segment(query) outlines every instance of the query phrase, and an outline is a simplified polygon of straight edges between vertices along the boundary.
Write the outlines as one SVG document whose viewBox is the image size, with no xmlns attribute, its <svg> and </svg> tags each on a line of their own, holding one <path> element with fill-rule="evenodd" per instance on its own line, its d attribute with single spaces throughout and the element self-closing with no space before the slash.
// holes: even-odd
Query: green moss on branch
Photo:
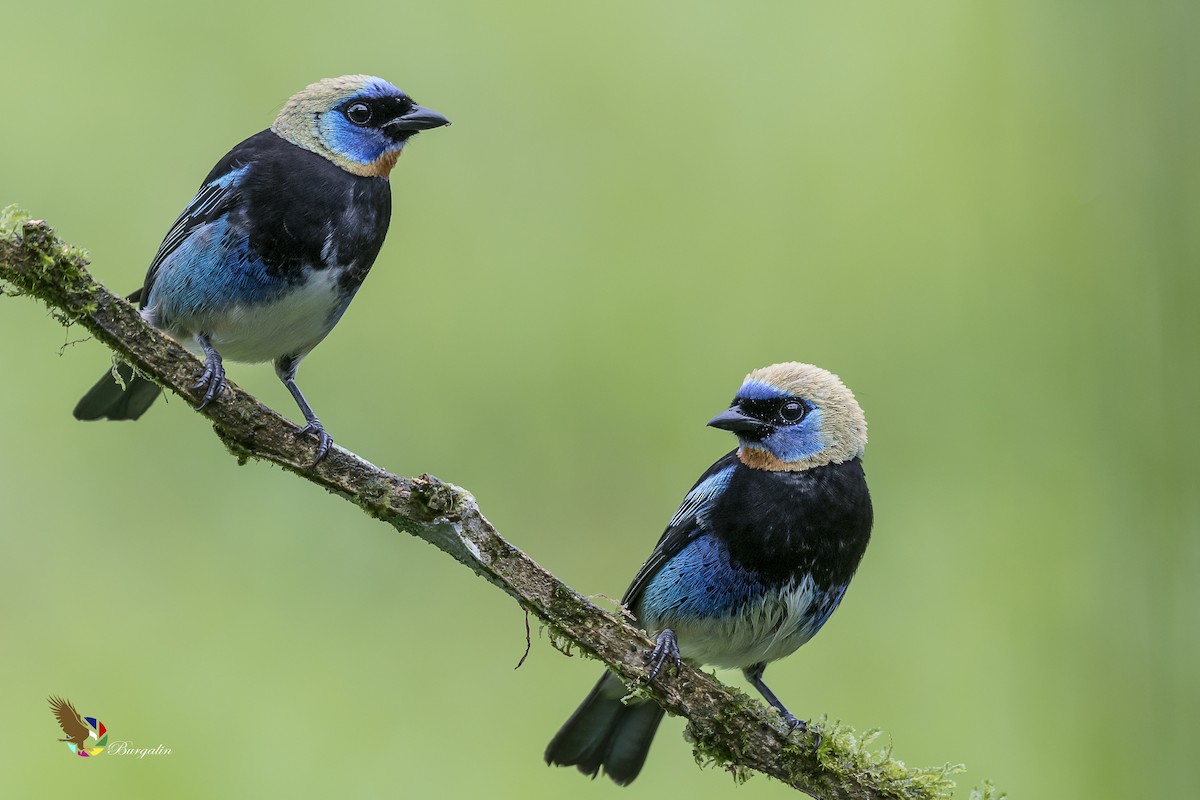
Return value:
<svg viewBox="0 0 1200 800">
<path fill-rule="evenodd" d="M 430 542 L 511 596 L 541 619 L 554 646 L 569 655 L 574 648 L 600 661 L 671 713 L 689 718 L 687 733 L 699 764 L 723 767 L 741 781 L 758 771 L 810 795 L 828 800 L 934 800 L 951 797 L 959 765 L 914 770 L 893 757 L 890 747 L 872 750 L 878 732 L 860 735 L 844 724 L 820 720 L 820 746 L 814 734 L 789 734 L 777 716 L 756 701 L 685 664 L 676 674 L 646 686 L 644 656 L 653 644 L 623 618 L 603 610 L 561 582 L 498 534 L 478 509 L 471 493 L 427 475 L 411 479 L 398 477 L 337 446 L 313 469 L 314 442 L 297 434 L 298 427 L 231 383 L 230 394 L 202 410 L 220 439 L 240 463 L 250 458 L 271 462 L 359 506 L 372 517 Z M 17 293 L 41 300 L 65 324 L 79 324 L 149 378 L 196 405 L 200 398 L 191 387 L 202 365 L 176 342 L 146 324 L 136 309 L 92 279 L 85 251 L 57 240 L 49 226 L 10 206 L 0 211 L 0 281 Z M 987 783 L 970 796 L 979 800 L 1001 800 Z"/>
</svg>

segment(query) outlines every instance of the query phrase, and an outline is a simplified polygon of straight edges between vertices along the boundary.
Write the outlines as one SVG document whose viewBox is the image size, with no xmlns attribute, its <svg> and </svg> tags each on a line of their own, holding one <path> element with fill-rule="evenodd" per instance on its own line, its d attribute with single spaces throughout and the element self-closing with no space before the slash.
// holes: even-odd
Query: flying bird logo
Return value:
<svg viewBox="0 0 1200 800">
<path fill-rule="evenodd" d="M 103 752 L 108 742 L 107 731 L 103 723 L 93 717 L 81 717 L 69 700 L 51 696 L 48 700 L 56 718 L 66 738 L 58 740 L 65 742 L 73 753 L 82 757 L 96 756 Z M 94 744 L 90 747 L 86 746 L 88 739 L 94 739 Z"/>
</svg>

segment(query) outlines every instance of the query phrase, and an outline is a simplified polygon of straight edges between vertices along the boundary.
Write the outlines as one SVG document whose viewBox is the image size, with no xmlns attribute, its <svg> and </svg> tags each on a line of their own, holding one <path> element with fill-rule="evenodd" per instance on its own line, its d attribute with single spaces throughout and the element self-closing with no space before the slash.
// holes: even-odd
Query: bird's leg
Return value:
<svg viewBox="0 0 1200 800">
<path fill-rule="evenodd" d="M 803 731 L 808 730 L 807 722 L 796 718 L 782 703 L 763 681 L 766 663 L 758 663 L 743 670 L 744 675 L 747 680 L 764 698 L 772 706 L 779 712 L 791 731 L 799 730 Z M 818 744 L 820 740 L 820 735 L 817 731 Z"/>
<path fill-rule="evenodd" d="M 205 365 L 198 381 L 191 387 L 194 391 L 204 389 L 204 395 L 196 409 L 198 411 L 204 408 L 225 390 L 227 384 L 222 359 L 220 355 L 211 343 L 209 334 L 200 333 L 195 336 L 197 342 L 201 345 L 205 355 Z"/>
<path fill-rule="evenodd" d="M 670 628 L 662 630 L 657 639 L 655 647 L 648 656 L 648 660 L 650 667 L 647 680 L 652 681 L 667 661 L 672 661 L 677 672 L 681 664 L 681 659 L 676 636 Z"/>
<path fill-rule="evenodd" d="M 299 359 L 292 356 L 282 356 L 275 363 L 277 375 L 287 388 L 297 403 L 306 421 L 306 426 L 299 431 L 297 435 L 313 434 L 318 438 L 317 452 L 311 466 L 314 467 L 326 457 L 333 443 L 332 437 L 326 430 L 304 397 L 295 380 L 295 375 L 298 368 Z"/>
</svg>

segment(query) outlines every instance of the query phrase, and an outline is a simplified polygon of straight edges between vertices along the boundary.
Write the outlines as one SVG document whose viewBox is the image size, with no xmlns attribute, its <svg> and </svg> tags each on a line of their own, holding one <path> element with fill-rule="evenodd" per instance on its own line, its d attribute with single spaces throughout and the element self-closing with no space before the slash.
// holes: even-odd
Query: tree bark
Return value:
<svg viewBox="0 0 1200 800">
<path fill-rule="evenodd" d="M 686 664 L 677 673 L 645 683 L 645 655 L 653 646 L 643 632 L 568 587 L 496 532 L 468 491 L 428 475 L 412 478 L 398 477 L 337 446 L 314 468 L 315 439 L 297 436 L 299 428 L 230 381 L 229 391 L 201 411 L 230 452 L 241 461 L 252 458 L 271 462 L 354 503 L 375 518 L 433 544 L 512 597 L 543 622 L 559 650 L 577 649 L 601 661 L 638 692 L 689 721 L 686 732 L 699 763 L 722 766 L 742 779 L 755 770 L 823 800 L 930 800 L 950 797 L 960 764 L 912 770 L 892 758 L 890 750 L 871 751 L 874 734 L 858 735 L 848 726 L 819 719 L 820 739 L 812 733 L 789 734 L 775 712 Z M 201 363 L 170 337 L 146 324 L 134 307 L 92 279 L 84 252 L 58 240 L 45 221 L 31 220 L 10 207 L 0 212 L 0 281 L 11 287 L 6 293 L 32 296 L 47 305 L 64 324 L 79 324 L 145 376 L 196 406 L 202 397 L 192 387 L 202 369 Z M 972 797 L 992 797 L 988 785 Z"/>
</svg>

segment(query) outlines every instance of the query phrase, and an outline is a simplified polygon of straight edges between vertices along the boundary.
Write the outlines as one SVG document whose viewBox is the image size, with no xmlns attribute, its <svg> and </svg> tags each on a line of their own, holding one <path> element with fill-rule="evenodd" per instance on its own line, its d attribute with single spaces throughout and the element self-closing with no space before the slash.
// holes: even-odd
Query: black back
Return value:
<svg viewBox="0 0 1200 800">
<path fill-rule="evenodd" d="M 148 270 L 141 295 L 143 307 L 162 261 L 185 242 L 195 229 L 228 214 L 233 227 L 248 236 L 250 249 L 263 260 L 268 274 L 288 280 L 300 280 L 304 267 L 350 266 L 340 278 L 342 288 L 355 288 L 363 281 L 383 243 L 391 217 L 390 184 L 386 178 L 360 176 L 349 173 L 322 156 L 289 143 L 268 129 L 243 141 L 226 154 L 209 173 L 199 191 L 168 232 Z M 250 169 L 235 187 L 218 185 L 221 178 L 249 164 Z M 336 254 L 329 264 L 324 260 L 325 253 Z"/>
<path fill-rule="evenodd" d="M 741 463 L 734 450 L 712 465 L 695 484 L 732 465 L 734 470 L 728 486 L 705 505 L 702 514 L 690 514 L 666 530 L 624 596 L 622 604 L 633 609 L 651 578 L 690 542 L 704 532 L 715 534 L 726 544 L 733 559 L 756 572 L 766 582 L 773 583 L 810 573 L 821 590 L 846 584 L 854 574 L 868 545 L 873 519 L 873 510 L 860 458 L 795 472 L 753 469 Z"/>
</svg>

